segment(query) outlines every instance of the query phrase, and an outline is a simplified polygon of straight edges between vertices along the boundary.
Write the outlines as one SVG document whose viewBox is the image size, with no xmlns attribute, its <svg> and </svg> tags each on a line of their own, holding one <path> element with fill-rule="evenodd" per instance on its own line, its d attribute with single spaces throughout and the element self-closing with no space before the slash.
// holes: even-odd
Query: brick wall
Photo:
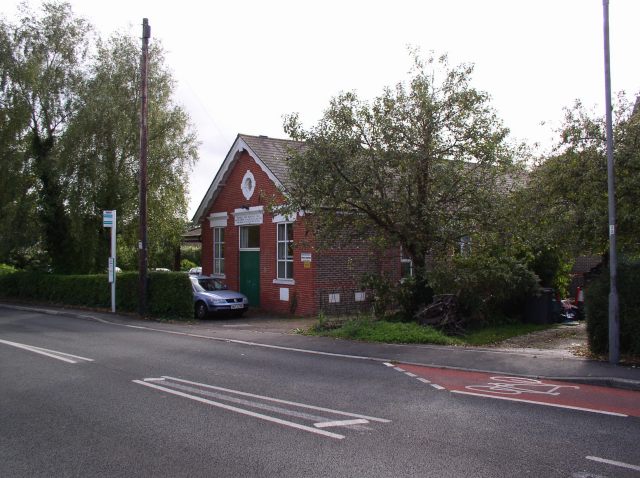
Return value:
<svg viewBox="0 0 640 478">
<path fill-rule="evenodd" d="M 302 315 L 314 315 L 321 311 L 332 314 L 340 314 L 370 310 L 371 293 L 367 292 L 363 301 L 356 301 L 356 293 L 362 292 L 360 284 L 363 273 L 380 273 L 384 271 L 394 282 L 400 279 L 400 266 L 399 249 L 395 248 L 382 252 L 373 250 L 363 241 L 320 252 L 313 249 L 313 239 L 306 231 L 303 217 L 298 216 L 293 227 L 294 250 L 293 277 L 296 284 L 285 284 L 273 283 L 277 276 L 277 225 L 271 221 L 273 216 L 265 211 L 260 229 L 260 308 L 275 313 Z M 208 218 L 210 214 L 226 212 L 228 216 L 225 231 L 225 278 L 221 280 L 232 290 L 239 290 L 239 227 L 234 225 L 234 210 L 243 207 L 267 206 L 274 198 L 281 198 L 280 193 L 273 182 L 246 151 L 239 154 L 225 179 L 223 188 L 209 209 L 202 224 L 202 262 L 203 274 L 210 275 L 213 271 L 213 231 Z M 245 199 L 240 186 L 247 170 L 251 171 L 255 180 L 255 191 L 249 200 Z M 311 261 L 306 263 L 302 261 L 302 254 L 311 254 Z M 283 301 L 283 294 L 289 297 Z"/>
<path fill-rule="evenodd" d="M 213 235 L 208 216 L 213 213 L 227 212 L 228 217 L 225 232 L 225 278 L 221 281 L 234 290 L 239 290 L 239 227 L 234 225 L 234 217 L 232 213 L 237 209 L 243 207 L 267 206 L 273 197 L 281 197 L 277 187 L 247 152 L 242 152 L 237 159 L 224 183 L 224 187 L 209 209 L 202 225 L 202 260 L 203 274 L 210 275 L 213 271 Z M 296 244 L 299 238 L 305 238 L 304 226 L 299 219 L 294 222 L 293 234 L 294 242 L 294 285 L 276 284 L 272 283 L 277 276 L 277 264 L 276 247 L 277 225 L 272 222 L 273 216 L 265 211 L 263 217 L 263 223 L 260 227 L 260 308 L 266 310 L 279 313 L 302 315 L 310 315 L 315 313 L 315 292 L 314 283 L 315 265 L 312 258 L 311 267 L 306 269 L 300 259 L 303 252 L 313 253 L 309 245 L 301 246 Z M 251 171 L 255 180 L 255 191 L 249 200 L 245 199 L 241 187 L 242 181 L 247 170 Z M 281 289 L 288 289 L 288 300 L 281 300 Z"/>
<path fill-rule="evenodd" d="M 374 250 L 366 241 L 362 240 L 339 248 L 323 250 L 318 256 L 318 270 L 316 278 L 316 287 L 317 291 L 316 304 L 318 310 L 330 315 L 369 311 L 371 307 L 371 291 L 364 290 L 361 286 L 361 281 L 364 274 L 369 273 L 379 274 L 384 273 L 391 281 L 396 282 L 400 280 L 400 262 L 399 249 L 393 248 L 383 251 Z M 356 300 L 356 293 L 365 292 L 364 301 Z"/>
</svg>

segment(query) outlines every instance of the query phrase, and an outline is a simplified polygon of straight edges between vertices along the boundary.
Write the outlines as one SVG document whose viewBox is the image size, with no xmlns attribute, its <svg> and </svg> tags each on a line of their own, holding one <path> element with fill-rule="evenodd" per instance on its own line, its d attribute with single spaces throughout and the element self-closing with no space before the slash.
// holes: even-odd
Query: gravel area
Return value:
<svg viewBox="0 0 640 478">
<path fill-rule="evenodd" d="M 588 356 L 586 324 L 583 320 L 582 322 L 571 322 L 557 325 L 556 327 L 524 335 L 511 338 L 498 343 L 494 344 L 494 348 L 507 349 L 521 349 L 552 350 L 575 356 Z"/>
</svg>

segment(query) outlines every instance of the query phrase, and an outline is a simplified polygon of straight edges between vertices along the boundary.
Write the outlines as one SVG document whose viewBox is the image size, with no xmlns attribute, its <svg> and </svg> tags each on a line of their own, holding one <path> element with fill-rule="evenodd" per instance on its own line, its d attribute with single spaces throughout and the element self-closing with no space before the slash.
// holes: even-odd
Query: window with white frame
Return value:
<svg viewBox="0 0 640 478">
<path fill-rule="evenodd" d="M 402 247 L 400 249 L 401 275 L 402 279 L 413 276 L 413 262 L 411 258 L 406 255 Z"/>
<path fill-rule="evenodd" d="M 279 223 L 277 226 L 277 279 L 293 279 L 293 223 Z"/>
<path fill-rule="evenodd" d="M 213 254 L 214 260 L 213 269 L 213 273 L 221 275 L 225 273 L 224 262 L 224 248 L 225 244 L 224 239 L 224 227 L 214 227 L 213 230 Z"/>
<path fill-rule="evenodd" d="M 247 226 L 240 226 L 240 242 L 239 246 L 241 250 L 259 250 L 260 246 L 260 225 L 249 225 Z"/>
</svg>

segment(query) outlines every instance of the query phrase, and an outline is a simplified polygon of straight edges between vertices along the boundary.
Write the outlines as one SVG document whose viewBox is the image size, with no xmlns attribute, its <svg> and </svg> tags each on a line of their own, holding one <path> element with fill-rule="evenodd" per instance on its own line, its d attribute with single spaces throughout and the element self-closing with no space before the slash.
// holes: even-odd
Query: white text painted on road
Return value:
<svg viewBox="0 0 640 478">
<path fill-rule="evenodd" d="M 465 389 L 481 392 L 493 393 L 510 395 L 531 394 L 550 395 L 555 396 L 560 395 L 559 389 L 578 389 L 581 387 L 574 385 L 561 385 L 553 383 L 547 383 L 541 380 L 524 377 L 498 376 L 492 376 L 487 384 L 466 386 Z"/>
</svg>

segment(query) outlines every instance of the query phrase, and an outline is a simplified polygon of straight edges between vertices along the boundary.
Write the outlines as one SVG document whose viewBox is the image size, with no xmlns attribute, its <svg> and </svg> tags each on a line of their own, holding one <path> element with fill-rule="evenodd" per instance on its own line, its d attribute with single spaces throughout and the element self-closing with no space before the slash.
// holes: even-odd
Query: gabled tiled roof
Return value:
<svg viewBox="0 0 640 478">
<path fill-rule="evenodd" d="M 274 183 L 278 187 L 285 190 L 289 183 L 289 174 L 287 162 L 292 150 L 299 150 L 304 147 L 304 143 L 292 140 L 271 138 L 264 136 L 256 136 L 239 134 L 227 154 L 223 163 L 219 169 L 192 220 L 196 225 L 202 221 L 209 208 L 219 193 L 242 151 L 247 151 L 250 155 Z"/>
<path fill-rule="evenodd" d="M 288 186 L 289 173 L 287 160 L 290 155 L 291 150 L 300 150 L 304 145 L 304 143 L 297 141 L 282 139 L 270 138 L 266 136 L 256 136 L 241 134 L 239 136 L 247 145 L 269 169 L 278 180 L 286 187 Z"/>
</svg>

